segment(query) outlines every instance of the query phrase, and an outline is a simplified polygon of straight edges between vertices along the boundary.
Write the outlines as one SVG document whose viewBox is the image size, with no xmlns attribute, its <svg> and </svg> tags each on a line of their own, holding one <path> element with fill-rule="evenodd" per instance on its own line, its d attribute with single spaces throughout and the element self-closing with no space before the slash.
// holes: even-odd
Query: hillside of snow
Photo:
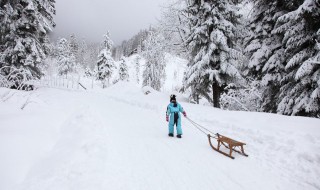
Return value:
<svg viewBox="0 0 320 190">
<path fill-rule="evenodd" d="M 169 100 L 170 91 L 162 93 L 153 91 L 146 96 L 140 86 L 133 83 L 120 82 L 103 90 L 73 90 L 42 87 L 32 92 L 26 92 L 0 88 L 0 190 L 67 190 L 142 189 L 156 189 L 175 190 L 179 189 L 224 190 L 229 189 L 258 190 L 320 190 L 320 119 L 282 116 L 274 114 L 225 111 L 206 106 L 190 104 L 179 94 L 178 100 L 187 112 L 189 118 L 213 131 L 247 143 L 245 150 L 249 157 L 244 157 L 236 153 L 234 161 L 216 152 L 209 146 L 207 137 L 195 128 L 186 119 L 182 118 L 183 139 L 168 137 L 168 128 L 165 119 L 165 110 Z"/>
</svg>

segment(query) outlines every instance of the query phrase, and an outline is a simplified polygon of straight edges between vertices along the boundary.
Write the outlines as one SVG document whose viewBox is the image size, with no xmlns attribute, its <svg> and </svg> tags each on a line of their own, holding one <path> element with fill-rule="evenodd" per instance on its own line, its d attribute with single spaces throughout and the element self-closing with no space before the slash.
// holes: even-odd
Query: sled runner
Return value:
<svg viewBox="0 0 320 190">
<path fill-rule="evenodd" d="M 224 155 L 233 159 L 235 158 L 232 156 L 232 152 L 234 151 L 244 156 L 248 157 L 248 155 L 244 153 L 244 150 L 243 145 L 247 145 L 245 143 L 234 140 L 225 136 L 223 136 L 217 133 L 216 136 L 217 137 L 213 136 L 212 137 L 209 133 L 208 135 L 209 143 L 212 148 L 216 151 Z M 225 146 L 230 151 L 229 154 L 221 151 L 220 149 L 221 145 Z M 212 143 L 211 138 L 215 138 L 217 140 L 218 144 L 217 149 Z M 240 151 L 239 151 L 234 148 L 238 147 L 242 150 Z"/>
</svg>

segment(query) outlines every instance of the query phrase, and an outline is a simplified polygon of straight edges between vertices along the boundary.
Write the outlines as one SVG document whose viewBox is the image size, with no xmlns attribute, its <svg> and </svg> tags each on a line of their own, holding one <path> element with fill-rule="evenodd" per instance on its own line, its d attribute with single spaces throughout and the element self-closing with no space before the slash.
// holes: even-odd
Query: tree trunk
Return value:
<svg viewBox="0 0 320 190">
<path fill-rule="evenodd" d="M 213 107 L 220 108 L 220 99 L 221 89 L 219 85 L 216 82 L 212 84 L 212 88 L 213 98 L 212 97 L 213 103 Z"/>
</svg>

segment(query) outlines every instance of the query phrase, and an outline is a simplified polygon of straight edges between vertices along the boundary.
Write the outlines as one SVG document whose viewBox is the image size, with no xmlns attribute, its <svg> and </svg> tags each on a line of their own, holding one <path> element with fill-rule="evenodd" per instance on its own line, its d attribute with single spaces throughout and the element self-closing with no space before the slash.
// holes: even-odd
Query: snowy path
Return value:
<svg viewBox="0 0 320 190">
<path fill-rule="evenodd" d="M 316 119 L 283 116 L 259 113 L 228 112 L 181 102 L 190 117 L 213 131 L 247 142 L 245 149 L 250 156 L 246 158 L 235 154 L 236 159 L 232 160 L 213 151 L 208 144 L 206 136 L 195 129 L 187 121 L 183 120 L 184 139 L 171 138 L 167 137 L 167 124 L 163 119 L 168 96 L 155 92 L 145 97 L 139 88 L 129 86 L 116 86 L 104 91 L 94 92 L 77 92 L 48 89 L 42 89 L 31 95 L 26 92 L 16 95 L 4 102 L 0 101 L 0 154 L 5 156 L 0 159 L 0 189 L 43 190 L 118 189 L 224 189 L 251 190 L 290 189 L 294 190 L 307 189 L 313 190 L 320 189 L 320 153 L 314 150 L 320 150 L 320 121 Z M 28 104 L 23 111 L 19 110 L 27 98 L 35 103 Z M 8 91 L 0 88 L 0 97 L 5 98 Z"/>
</svg>

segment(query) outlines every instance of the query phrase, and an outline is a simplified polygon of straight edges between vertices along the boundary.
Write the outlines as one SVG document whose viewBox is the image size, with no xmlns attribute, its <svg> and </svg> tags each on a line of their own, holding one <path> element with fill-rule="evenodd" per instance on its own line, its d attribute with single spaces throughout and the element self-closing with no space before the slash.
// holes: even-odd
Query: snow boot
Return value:
<svg viewBox="0 0 320 190">
<path fill-rule="evenodd" d="M 178 133 L 177 138 L 182 138 L 181 134 L 179 134 Z"/>
<path fill-rule="evenodd" d="M 171 133 L 168 134 L 169 137 L 173 137 L 174 135 Z"/>
</svg>

